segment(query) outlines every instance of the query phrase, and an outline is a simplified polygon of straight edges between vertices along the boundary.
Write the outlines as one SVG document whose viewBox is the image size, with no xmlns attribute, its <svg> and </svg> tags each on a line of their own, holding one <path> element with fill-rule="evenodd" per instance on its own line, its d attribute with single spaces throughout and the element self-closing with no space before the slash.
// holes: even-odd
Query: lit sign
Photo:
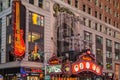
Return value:
<svg viewBox="0 0 120 80">
<path fill-rule="evenodd" d="M 20 28 L 20 11 L 21 7 L 20 9 L 21 4 L 20 1 L 13 1 L 13 5 L 12 10 L 13 8 L 13 15 L 12 13 L 13 17 L 13 21 L 14 33 L 14 52 L 15 56 L 20 57 L 24 55 L 25 53 L 25 44 L 23 38 L 24 31 L 21 29 Z"/>
<path fill-rule="evenodd" d="M 49 64 L 59 64 L 59 60 L 57 59 L 51 59 L 53 60 L 49 61 Z"/>
<path fill-rule="evenodd" d="M 50 75 L 50 73 L 56 73 L 54 74 L 58 73 L 61 73 L 62 72 L 61 67 L 62 69 L 62 65 L 50 65 L 48 66 L 47 67 L 47 71 Z"/>
<path fill-rule="evenodd" d="M 87 61 L 89 62 L 82 61 L 84 62 L 77 62 L 72 64 L 72 73 L 75 74 L 79 73 L 83 71 L 89 71 L 93 72 L 98 75 L 101 75 L 102 73 L 101 67 L 96 64 L 92 62 Z"/>
<path fill-rule="evenodd" d="M 40 73 L 44 72 L 40 69 L 31 68 L 31 72 Z"/>
<path fill-rule="evenodd" d="M 91 57 L 87 56 L 83 56 L 82 59 L 82 60 L 91 61 L 92 60 Z"/>
</svg>

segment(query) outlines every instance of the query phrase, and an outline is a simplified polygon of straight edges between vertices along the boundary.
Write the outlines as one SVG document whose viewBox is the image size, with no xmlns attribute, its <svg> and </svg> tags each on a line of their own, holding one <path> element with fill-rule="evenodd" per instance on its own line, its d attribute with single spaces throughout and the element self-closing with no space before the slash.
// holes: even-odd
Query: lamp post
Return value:
<svg viewBox="0 0 120 80">
<path fill-rule="evenodd" d="M 50 80 L 48 79 L 51 77 L 47 76 L 47 67 L 48 55 L 47 54 L 51 52 L 44 52 L 44 62 L 45 74 L 44 80 Z"/>
</svg>

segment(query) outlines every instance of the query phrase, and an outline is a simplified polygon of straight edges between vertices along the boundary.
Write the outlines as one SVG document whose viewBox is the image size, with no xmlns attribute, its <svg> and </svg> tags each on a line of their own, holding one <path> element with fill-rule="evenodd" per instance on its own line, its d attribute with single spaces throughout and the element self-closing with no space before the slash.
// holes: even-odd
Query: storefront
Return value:
<svg viewBox="0 0 120 80">
<path fill-rule="evenodd" d="M 17 67 L 15 68 L 9 68 L 0 70 L 2 75 L 3 75 L 4 79 L 5 80 L 21 80 L 19 79 L 26 80 L 43 80 L 44 75 L 42 74 L 44 74 L 42 70 L 43 69 L 37 68 L 33 68 L 21 67 Z"/>
<path fill-rule="evenodd" d="M 54 56 L 50 59 L 48 63 L 49 65 L 47 67 L 47 74 L 49 74 L 51 78 L 51 80 L 68 80 L 66 79 L 73 80 L 103 80 L 102 67 L 95 62 L 96 60 L 95 61 L 95 56 L 93 54 L 89 53 L 84 53 L 81 55 L 79 55 L 78 59 L 74 62 L 69 61 L 68 58 L 65 62 L 61 62 L 61 60 Z"/>
</svg>

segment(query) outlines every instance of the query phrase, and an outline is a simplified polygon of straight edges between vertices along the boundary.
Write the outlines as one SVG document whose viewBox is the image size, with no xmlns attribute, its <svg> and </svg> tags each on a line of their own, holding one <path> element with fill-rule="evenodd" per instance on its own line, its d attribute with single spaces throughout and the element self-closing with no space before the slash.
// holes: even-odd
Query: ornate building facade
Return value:
<svg viewBox="0 0 120 80">
<path fill-rule="evenodd" d="M 116 80 L 120 80 L 120 23 L 120 3 L 119 5 L 120 0 L 104 0 L 106 1 L 98 0 L 21 0 L 20 2 L 22 7 L 23 8 L 19 7 L 20 11 L 18 16 L 12 15 L 14 11 L 13 6 L 15 6 L 12 1 L 20 1 L 18 0 L 1 0 L 0 3 L 0 51 L 1 49 L 0 56 L 0 68 L 1 72 L 0 74 L 4 75 L 5 79 L 7 80 L 11 80 L 14 78 L 16 79 L 21 77 L 21 76 L 26 79 L 31 80 L 34 78 L 38 80 L 43 78 L 39 76 L 45 74 L 42 70 L 42 68 L 46 66 L 46 62 L 53 54 L 54 53 L 60 58 L 64 60 L 67 58 L 68 59 L 73 62 L 77 60 L 77 55 L 80 55 L 82 51 L 86 49 L 90 49 L 94 55 L 95 55 L 97 64 L 98 64 L 103 67 L 103 75 L 105 76 L 112 77 Z M 19 32 L 17 31 L 22 29 L 24 30 L 22 37 L 22 41 L 24 39 L 25 47 L 24 55 L 20 56 L 16 56 L 14 52 L 14 42 L 16 39 L 15 37 L 14 24 L 21 26 L 16 30 L 20 38 L 21 36 L 20 31 Z M 16 21 L 14 23 L 15 17 L 18 17 L 19 15 L 20 19 L 20 24 L 17 24 Z M 24 77 L 25 72 L 28 72 L 28 77 Z M 32 76 L 34 71 L 37 75 L 36 76 Z M 17 72 L 15 72 L 11 71 L 15 68 Z M 14 13 L 17 14 L 19 13 Z M 7 72 L 4 71 L 9 71 Z"/>
</svg>

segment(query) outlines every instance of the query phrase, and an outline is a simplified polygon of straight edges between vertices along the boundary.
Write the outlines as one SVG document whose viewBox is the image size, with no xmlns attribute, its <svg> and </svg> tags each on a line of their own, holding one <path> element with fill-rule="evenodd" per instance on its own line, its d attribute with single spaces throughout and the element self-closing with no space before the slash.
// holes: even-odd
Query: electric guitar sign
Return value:
<svg viewBox="0 0 120 80">
<path fill-rule="evenodd" d="M 14 55 L 17 57 L 22 57 L 25 53 L 25 43 L 23 37 L 24 33 L 23 29 L 20 28 L 20 11 L 21 7 L 20 9 L 21 3 L 20 1 L 13 1 L 13 5 L 12 9 L 14 10 L 12 10 L 13 12 L 12 16 L 13 14 L 13 20 L 14 34 L 14 42 L 13 40 L 14 46 Z"/>
</svg>

